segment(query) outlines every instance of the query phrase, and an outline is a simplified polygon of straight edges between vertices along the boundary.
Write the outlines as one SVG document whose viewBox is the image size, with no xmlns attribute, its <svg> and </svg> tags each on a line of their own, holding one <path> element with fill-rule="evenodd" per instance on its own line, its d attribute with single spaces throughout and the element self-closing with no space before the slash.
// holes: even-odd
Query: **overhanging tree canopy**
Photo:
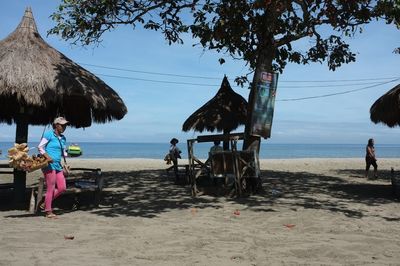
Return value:
<svg viewBox="0 0 400 266">
<path fill-rule="evenodd" d="M 355 55 L 342 37 L 354 35 L 362 30 L 362 26 L 374 20 L 383 19 L 389 24 L 400 24 L 400 5 L 398 0 L 362 0 L 358 1 L 316 0 L 218 0 L 136 0 L 131 1 L 117 0 L 63 0 L 58 11 L 53 14 L 53 18 L 58 24 L 49 32 L 59 34 L 64 38 L 85 44 L 101 41 L 102 34 L 118 25 L 128 24 L 134 28 L 139 25 L 149 29 L 161 31 L 169 43 L 182 42 L 179 34 L 189 32 L 197 39 L 203 48 L 228 53 L 234 58 L 244 60 L 254 72 L 248 103 L 249 103 L 248 113 L 251 118 L 255 87 L 260 80 L 262 72 L 283 71 L 287 63 L 307 64 L 311 62 L 326 62 L 329 69 L 334 70 L 343 64 L 355 61 Z M 245 132 L 245 147 L 259 147 L 259 138 L 250 135 L 250 120 L 247 120 Z M 295 42 L 304 38 L 311 39 L 309 49 L 303 50 L 296 49 Z M 237 78 L 237 82 L 247 82 L 247 76 Z"/>
<path fill-rule="evenodd" d="M 318 0 L 310 1 L 300 0 L 296 1 L 282 0 L 222 0 L 218 1 L 210 0 L 136 0 L 132 1 L 116 0 L 99 0 L 83 1 L 63 0 L 58 11 L 51 16 L 58 24 L 49 32 L 59 34 L 64 38 L 85 44 L 100 42 L 103 34 L 119 25 L 129 24 L 133 27 L 140 25 L 147 29 L 158 30 L 162 32 L 169 43 L 183 42 L 180 37 L 181 33 L 190 32 L 200 40 L 200 44 L 205 48 L 229 53 L 235 58 L 242 59 L 249 63 L 250 69 L 255 69 L 260 58 L 260 53 L 268 51 L 273 57 L 269 59 L 274 62 L 272 69 L 282 71 L 287 63 L 291 62 L 305 64 L 311 62 L 327 61 L 329 68 L 333 70 L 341 65 L 355 60 L 355 54 L 350 51 L 349 47 L 342 39 L 343 33 L 348 36 L 352 35 L 361 30 L 361 26 L 375 19 L 385 19 L 388 24 L 394 23 L 398 24 L 400 15 L 399 11 L 400 6 L 397 0 L 370 0 L 354 1 Z M 292 42 L 306 37 L 314 40 L 308 51 L 303 52 L 294 48 Z M 326 34 L 328 28 L 323 25 L 329 26 L 333 30 L 330 34 Z M 187 18 L 191 16 L 192 20 Z"/>
</svg>

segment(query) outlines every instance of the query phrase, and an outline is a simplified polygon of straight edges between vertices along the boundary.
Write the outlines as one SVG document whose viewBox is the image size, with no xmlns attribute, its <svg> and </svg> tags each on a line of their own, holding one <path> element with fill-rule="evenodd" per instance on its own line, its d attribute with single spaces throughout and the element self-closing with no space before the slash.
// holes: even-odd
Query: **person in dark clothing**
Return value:
<svg viewBox="0 0 400 266">
<path fill-rule="evenodd" d="M 366 147 L 366 157 L 365 155 L 366 166 L 365 177 L 368 178 L 368 174 L 371 164 L 374 168 L 374 178 L 377 178 L 377 169 L 378 167 L 376 162 L 377 162 L 374 145 L 374 138 L 373 140 L 372 138 L 368 140 L 368 143 Z"/>
<path fill-rule="evenodd" d="M 182 158 L 181 157 L 181 153 L 180 149 L 176 146 L 179 141 L 178 139 L 174 138 L 172 138 L 170 142 L 171 145 L 169 150 L 169 154 L 170 158 L 173 163 L 175 175 L 177 180 L 178 180 L 178 159 Z"/>
</svg>

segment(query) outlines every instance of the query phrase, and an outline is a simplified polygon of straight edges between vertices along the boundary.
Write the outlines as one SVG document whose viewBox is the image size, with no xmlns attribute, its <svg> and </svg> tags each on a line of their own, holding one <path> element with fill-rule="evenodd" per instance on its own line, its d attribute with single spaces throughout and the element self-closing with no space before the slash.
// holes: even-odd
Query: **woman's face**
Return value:
<svg viewBox="0 0 400 266">
<path fill-rule="evenodd" d="M 61 125 L 63 124 L 56 124 L 56 129 L 59 133 L 63 133 L 65 131 L 67 124 Z"/>
</svg>

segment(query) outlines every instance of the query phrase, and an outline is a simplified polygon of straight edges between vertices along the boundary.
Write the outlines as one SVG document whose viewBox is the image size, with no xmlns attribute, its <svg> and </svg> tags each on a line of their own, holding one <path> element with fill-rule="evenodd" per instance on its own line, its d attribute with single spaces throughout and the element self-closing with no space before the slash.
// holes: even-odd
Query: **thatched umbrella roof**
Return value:
<svg viewBox="0 0 400 266">
<path fill-rule="evenodd" d="M 370 109 L 370 118 L 375 124 L 380 122 L 385 124 L 390 127 L 394 127 L 395 126 L 400 125 L 400 84 L 387 92 L 382 96 L 374 102 Z"/>
<path fill-rule="evenodd" d="M 93 122 L 104 123 L 109 121 L 122 119 L 127 112 L 127 108 L 116 92 L 93 74 L 86 70 L 46 43 L 39 34 L 30 8 L 27 8 L 21 22 L 14 32 L 0 42 L 0 122 L 5 122 L 9 124 L 16 122 L 16 114 L 23 112 L 27 119 L 28 124 L 37 125 L 45 125 L 50 123 L 56 116 L 63 115 L 70 121 L 72 126 L 79 127 L 88 127 Z"/>
<path fill-rule="evenodd" d="M 192 129 L 196 131 L 202 132 L 205 130 L 213 132 L 214 130 L 226 132 L 229 132 L 246 123 L 247 115 L 247 102 L 242 96 L 233 91 L 226 76 L 225 76 L 222 82 L 221 87 L 214 97 L 192 114 L 184 123 L 182 129 L 184 131 L 188 131 Z"/>
</svg>

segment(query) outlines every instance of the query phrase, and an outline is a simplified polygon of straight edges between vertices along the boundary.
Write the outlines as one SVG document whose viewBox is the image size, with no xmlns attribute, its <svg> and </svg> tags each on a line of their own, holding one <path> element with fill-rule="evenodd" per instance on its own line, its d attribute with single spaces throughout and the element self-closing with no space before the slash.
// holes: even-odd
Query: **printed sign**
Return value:
<svg viewBox="0 0 400 266">
<path fill-rule="evenodd" d="M 271 132 L 273 116 L 275 100 L 277 85 L 278 77 L 278 73 L 272 73 L 262 72 L 260 82 L 256 85 L 256 89 L 254 97 L 254 103 L 251 123 L 251 127 L 250 134 L 253 135 L 260 136 L 264 138 L 268 138 L 271 136 Z"/>
</svg>

